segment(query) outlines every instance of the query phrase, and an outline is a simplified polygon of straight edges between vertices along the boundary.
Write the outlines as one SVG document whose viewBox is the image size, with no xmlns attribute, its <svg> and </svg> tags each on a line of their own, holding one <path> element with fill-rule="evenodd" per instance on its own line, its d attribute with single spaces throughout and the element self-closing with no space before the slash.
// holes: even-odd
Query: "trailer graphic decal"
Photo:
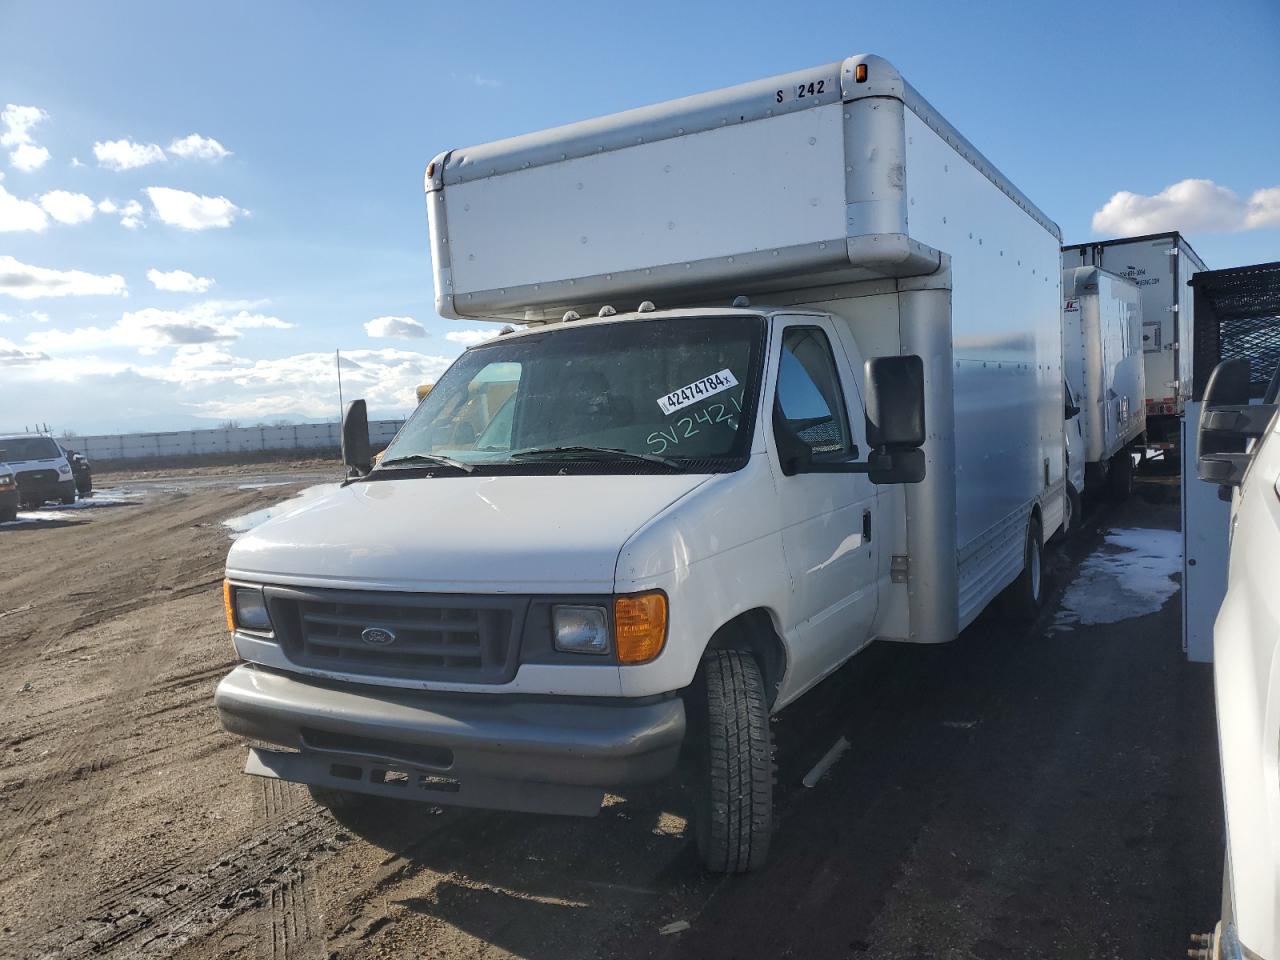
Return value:
<svg viewBox="0 0 1280 960">
<path fill-rule="evenodd" d="M 729 389 L 739 384 L 731 370 L 726 368 L 714 374 L 702 378 L 658 398 L 657 402 L 664 414 L 669 415 L 687 406 Z"/>
</svg>

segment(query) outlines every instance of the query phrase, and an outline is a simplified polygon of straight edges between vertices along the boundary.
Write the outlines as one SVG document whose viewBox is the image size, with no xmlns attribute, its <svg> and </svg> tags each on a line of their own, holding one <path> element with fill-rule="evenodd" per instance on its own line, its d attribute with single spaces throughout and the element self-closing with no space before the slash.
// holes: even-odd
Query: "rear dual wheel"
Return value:
<svg viewBox="0 0 1280 960">
<path fill-rule="evenodd" d="M 1024 566 L 1017 579 L 1007 588 L 1003 597 L 1003 612 L 1012 620 L 1021 624 L 1031 624 L 1039 614 L 1043 600 L 1043 542 L 1040 521 L 1033 516 L 1028 525 L 1024 549 Z"/>
</svg>

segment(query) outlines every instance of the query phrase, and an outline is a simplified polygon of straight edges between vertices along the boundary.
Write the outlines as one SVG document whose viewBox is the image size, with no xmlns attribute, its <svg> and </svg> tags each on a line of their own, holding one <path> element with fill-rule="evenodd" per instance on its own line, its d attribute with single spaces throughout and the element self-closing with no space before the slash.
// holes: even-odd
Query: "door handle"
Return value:
<svg viewBox="0 0 1280 960">
<path fill-rule="evenodd" d="M 872 514 L 870 510 L 864 510 L 862 518 L 862 536 L 864 544 L 870 542 L 872 538 Z"/>
</svg>

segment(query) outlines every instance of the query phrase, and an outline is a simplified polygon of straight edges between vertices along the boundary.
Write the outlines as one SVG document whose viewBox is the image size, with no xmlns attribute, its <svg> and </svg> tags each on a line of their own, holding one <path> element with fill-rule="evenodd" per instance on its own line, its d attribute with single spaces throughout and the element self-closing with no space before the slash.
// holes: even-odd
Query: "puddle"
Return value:
<svg viewBox="0 0 1280 960">
<path fill-rule="evenodd" d="M 306 502 L 328 494 L 341 488 L 341 483 L 327 483 L 306 488 L 287 500 L 235 517 L 223 521 L 223 526 L 229 530 L 233 539 L 259 526 L 274 517 L 288 513 Z M 257 489 L 251 485 L 246 485 L 239 489 Z"/>
<path fill-rule="evenodd" d="M 1079 626 L 1114 623 L 1158 612 L 1167 600 L 1177 592 L 1180 584 L 1172 578 L 1182 572 L 1182 537 L 1179 531 L 1144 529 L 1115 529 L 1106 534 L 1105 545 L 1083 562 L 1075 579 L 1066 591 L 1053 626 L 1056 632 Z"/>
</svg>

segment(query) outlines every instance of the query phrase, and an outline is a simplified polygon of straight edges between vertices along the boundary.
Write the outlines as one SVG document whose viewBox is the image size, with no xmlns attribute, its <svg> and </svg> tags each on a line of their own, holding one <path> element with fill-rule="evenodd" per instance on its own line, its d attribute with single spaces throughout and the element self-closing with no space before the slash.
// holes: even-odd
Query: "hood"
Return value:
<svg viewBox="0 0 1280 960">
<path fill-rule="evenodd" d="M 300 502 L 242 536 L 232 545 L 227 562 L 228 576 L 280 584 L 439 592 L 612 592 L 618 553 L 628 537 L 663 509 L 707 480 L 707 475 L 669 475 L 421 477 L 353 484 Z"/>
</svg>

